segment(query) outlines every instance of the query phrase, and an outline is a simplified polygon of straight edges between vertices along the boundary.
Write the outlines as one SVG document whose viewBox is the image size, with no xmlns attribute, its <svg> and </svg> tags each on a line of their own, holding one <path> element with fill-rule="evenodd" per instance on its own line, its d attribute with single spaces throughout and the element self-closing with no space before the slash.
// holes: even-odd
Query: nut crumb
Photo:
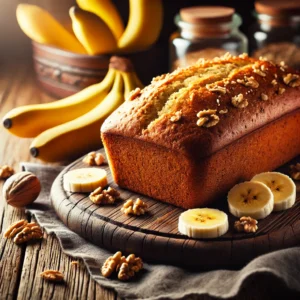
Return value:
<svg viewBox="0 0 300 300">
<path fill-rule="evenodd" d="M 245 99 L 244 98 L 243 94 L 239 94 L 237 95 L 232 97 L 231 102 L 234 107 L 239 108 L 244 108 L 248 106 L 248 101 Z"/>
<path fill-rule="evenodd" d="M 267 94 L 262 93 L 261 96 L 261 100 L 266 101 L 269 99 Z"/>
<path fill-rule="evenodd" d="M 296 87 L 300 86 L 300 76 L 296 74 L 292 74 L 290 73 L 288 74 L 284 76 L 283 75 L 283 80 L 285 84 L 292 87 Z"/>
<path fill-rule="evenodd" d="M 244 79 L 237 79 L 237 82 L 243 85 L 248 87 L 257 88 L 259 87 L 259 83 L 255 80 L 253 76 L 250 77 L 244 76 Z"/>
<path fill-rule="evenodd" d="M 137 198 L 135 202 L 131 199 L 128 200 L 124 203 L 122 208 L 121 209 L 122 212 L 126 215 L 137 215 L 137 216 L 145 214 L 147 211 L 147 204 L 140 199 L 141 198 Z"/>
<path fill-rule="evenodd" d="M 263 72 L 261 67 L 261 70 L 259 64 L 255 63 L 252 67 L 254 73 L 255 73 L 263 77 L 267 76 L 265 75 L 267 74 Z"/>
<path fill-rule="evenodd" d="M 99 166 L 103 164 L 104 160 L 104 156 L 100 153 L 94 152 L 95 151 L 88 153 L 83 159 L 82 161 L 87 164 L 91 166 Z"/>
<path fill-rule="evenodd" d="M 177 111 L 172 117 L 171 115 L 170 121 L 173 122 L 177 122 L 181 119 L 182 115 L 182 112 L 181 111 Z"/>
<path fill-rule="evenodd" d="M 64 281 L 64 276 L 60 271 L 54 270 L 46 270 L 41 273 L 40 272 L 40 276 L 44 279 L 48 281 L 56 282 L 60 282 Z"/>
<path fill-rule="evenodd" d="M 74 267 L 77 267 L 79 265 L 79 261 L 71 261 L 71 265 Z"/>
<path fill-rule="evenodd" d="M 295 180 L 300 180 L 300 163 L 298 163 L 294 165 L 290 165 L 290 173 L 291 177 Z"/>
<path fill-rule="evenodd" d="M 6 179 L 13 175 L 14 173 L 14 169 L 8 166 L 8 165 L 4 165 L 0 167 L 0 179 Z"/>
<path fill-rule="evenodd" d="M 206 87 L 209 91 L 214 92 L 218 92 L 222 94 L 226 94 L 227 91 L 225 87 L 219 86 L 215 84 L 206 84 Z"/>
<path fill-rule="evenodd" d="M 273 79 L 271 82 L 272 85 L 274 86 L 278 84 L 277 80 Z"/>
<path fill-rule="evenodd" d="M 241 232 L 246 232 L 248 233 L 253 232 L 253 233 L 257 231 L 258 227 L 257 225 L 258 221 L 250 217 L 242 216 L 239 220 L 234 223 L 234 227 L 236 231 Z"/>
<path fill-rule="evenodd" d="M 228 113 L 228 109 L 226 108 L 224 109 L 219 111 L 219 114 L 224 114 Z"/>
<path fill-rule="evenodd" d="M 126 100 L 127 101 L 132 101 L 138 97 L 140 94 L 141 96 L 141 89 L 137 87 L 136 89 L 130 92 Z M 154 81 L 152 82 L 157 81 L 162 79 L 162 76 L 154 78 L 153 79 L 152 81 Z"/>
<path fill-rule="evenodd" d="M 285 88 L 279 87 L 278 92 L 279 95 L 283 94 L 286 90 Z"/>
<path fill-rule="evenodd" d="M 209 109 L 207 110 L 203 110 L 197 113 L 197 115 L 198 119 L 196 124 L 200 127 L 204 127 L 208 128 L 214 126 L 218 123 L 220 119 L 219 118 L 216 114 L 217 110 Z"/>
<path fill-rule="evenodd" d="M 115 189 L 110 187 L 106 190 L 101 187 L 99 187 L 93 191 L 89 196 L 90 200 L 94 203 L 99 205 L 100 204 L 112 204 L 120 197 L 120 193 Z"/>
</svg>

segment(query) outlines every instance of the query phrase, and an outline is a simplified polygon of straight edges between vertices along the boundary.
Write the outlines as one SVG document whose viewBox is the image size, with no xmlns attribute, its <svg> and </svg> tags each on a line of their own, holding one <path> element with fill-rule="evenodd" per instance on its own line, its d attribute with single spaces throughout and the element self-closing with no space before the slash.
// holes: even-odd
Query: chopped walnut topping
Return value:
<svg viewBox="0 0 300 300">
<path fill-rule="evenodd" d="M 290 73 L 288 74 L 284 76 L 283 75 L 283 80 L 285 84 L 292 87 L 296 87 L 300 86 L 300 76 L 296 74 L 292 74 Z"/>
<path fill-rule="evenodd" d="M 295 164 L 297 165 L 290 165 L 290 173 L 291 177 L 295 180 L 300 180 L 300 163 Z"/>
<path fill-rule="evenodd" d="M 9 226 L 9 228 L 5 231 L 4 236 L 4 237 L 8 238 L 12 238 L 18 233 L 24 229 L 24 228 L 28 223 L 28 221 L 24 219 L 23 219 L 16 222 Z"/>
<path fill-rule="evenodd" d="M 219 114 L 227 114 L 228 113 L 228 109 L 226 108 L 224 109 L 219 111 Z"/>
<path fill-rule="evenodd" d="M 255 63 L 252 67 L 252 68 L 254 72 L 255 73 L 263 77 L 267 76 L 265 75 L 267 74 L 263 72 L 260 68 L 259 64 Z"/>
<path fill-rule="evenodd" d="M 40 275 L 43 279 L 54 282 L 62 282 L 64 280 L 64 276 L 60 271 L 54 270 L 45 270 L 44 272 L 40 273 Z"/>
<path fill-rule="evenodd" d="M 6 179 L 13 175 L 14 173 L 14 169 L 6 165 L 2 165 L 4 166 L 0 167 L 0 179 Z"/>
<path fill-rule="evenodd" d="M 271 83 L 273 86 L 277 85 L 278 83 L 276 79 L 273 79 Z"/>
<path fill-rule="evenodd" d="M 254 88 L 258 88 L 259 87 L 259 83 L 255 80 L 253 76 L 250 77 L 244 76 L 244 79 L 237 79 L 237 82 L 244 85 L 245 86 Z"/>
<path fill-rule="evenodd" d="M 286 90 L 285 88 L 279 87 L 278 92 L 279 95 L 283 94 Z"/>
<path fill-rule="evenodd" d="M 96 204 L 112 204 L 120 197 L 120 193 L 116 190 L 115 189 L 110 187 L 106 190 L 105 190 L 101 187 L 99 187 L 93 191 L 89 196 L 90 200 Z"/>
<path fill-rule="evenodd" d="M 147 210 L 147 204 L 140 199 L 138 197 L 134 203 L 132 199 L 130 199 L 126 201 L 121 209 L 122 212 L 126 215 L 137 215 L 137 216 L 145 214 Z"/>
<path fill-rule="evenodd" d="M 43 233 L 40 227 L 37 223 L 33 222 L 32 223 L 25 224 L 27 225 L 19 232 L 18 232 L 14 238 L 14 243 L 19 244 L 24 243 L 30 240 L 41 239 L 43 238 Z"/>
<path fill-rule="evenodd" d="M 117 266 L 119 263 L 122 256 L 122 253 L 119 251 L 112 256 L 107 259 L 104 263 L 101 269 L 101 272 L 103 276 L 107 278 L 108 277 L 115 271 Z"/>
<path fill-rule="evenodd" d="M 265 57 L 261 56 L 260 55 L 259 60 L 263 61 L 267 61 L 269 60 Z"/>
<path fill-rule="evenodd" d="M 130 92 L 126 100 L 127 101 L 132 101 L 138 97 L 140 94 L 141 96 L 141 89 L 137 87 L 136 89 Z M 155 79 L 157 78 L 153 79 L 153 81 L 156 81 L 161 79 Z"/>
<path fill-rule="evenodd" d="M 225 87 L 220 86 L 213 84 L 214 85 L 208 84 L 207 83 L 206 87 L 209 91 L 214 92 L 218 92 L 222 94 L 226 94 L 227 91 Z"/>
<path fill-rule="evenodd" d="M 277 80 L 278 76 L 275 72 L 274 76 Z"/>
<path fill-rule="evenodd" d="M 256 232 L 258 228 L 257 223 L 258 223 L 257 220 L 254 219 L 250 217 L 246 217 L 244 216 L 240 218 L 240 220 L 235 222 L 234 225 L 235 230 L 239 232 L 245 232 L 249 233 L 252 232 Z"/>
<path fill-rule="evenodd" d="M 153 78 L 151 82 L 155 82 L 165 79 L 168 74 L 164 74 L 154 77 Z"/>
<path fill-rule="evenodd" d="M 79 265 L 79 261 L 71 261 L 71 265 L 74 267 L 77 267 Z"/>
<path fill-rule="evenodd" d="M 214 126 L 219 122 L 219 118 L 216 114 L 217 110 L 209 109 L 207 110 L 203 110 L 197 113 L 197 117 L 199 118 L 197 121 L 197 126 L 202 127 L 200 126 L 208 128 Z"/>
<path fill-rule="evenodd" d="M 102 165 L 104 161 L 104 157 L 101 153 L 97 153 L 93 151 L 93 152 L 88 153 L 83 159 L 82 161 L 87 164 L 91 166 L 95 166 L 94 165 L 98 166 Z"/>
<path fill-rule="evenodd" d="M 232 96 L 231 102 L 234 107 L 239 108 L 244 108 L 248 106 L 248 101 L 245 99 L 244 98 L 243 94 L 239 94 L 237 95 L 233 97 Z"/>
<path fill-rule="evenodd" d="M 262 71 L 266 71 L 267 69 L 265 65 L 261 65 L 261 67 L 260 67 Z"/>
<path fill-rule="evenodd" d="M 142 258 L 137 257 L 136 258 L 134 254 L 130 254 L 126 259 L 124 256 L 121 258 L 116 270 L 118 273 L 118 279 L 123 280 L 121 281 L 126 281 L 133 277 L 133 276 L 143 268 L 143 263 L 141 259 Z"/>
<path fill-rule="evenodd" d="M 232 80 L 231 83 L 231 84 L 235 85 L 233 84 L 236 84 L 236 81 Z"/>
<path fill-rule="evenodd" d="M 172 117 L 171 115 L 170 121 L 173 122 L 177 122 L 181 119 L 182 115 L 182 112 L 181 111 L 177 111 Z"/>
<path fill-rule="evenodd" d="M 239 58 L 245 59 L 249 56 L 248 55 L 247 53 L 243 53 L 239 55 Z"/>
<path fill-rule="evenodd" d="M 266 101 L 269 99 L 267 94 L 263 93 L 261 95 L 261 100 Z"/>
</svg>

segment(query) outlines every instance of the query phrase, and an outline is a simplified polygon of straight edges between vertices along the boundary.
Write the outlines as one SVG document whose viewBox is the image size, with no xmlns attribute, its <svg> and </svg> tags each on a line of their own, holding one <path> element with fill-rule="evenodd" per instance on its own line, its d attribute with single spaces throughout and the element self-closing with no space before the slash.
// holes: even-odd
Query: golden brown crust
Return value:
<svg viewBox="0 0 300 300">
<path fill-rule="evenodd" d="M 141 95 L 134 100 L 127 102 L 108 118 L 102 127 L 102 133 L 120 134 L 127 137 L 131 137 L 159 145 L 179 152 L 187 156 L 197 159 L 210 155 L 266 124 L 300 107 L 300 88 L 287 85 L 284 81 L 285 76 L 293 72 L 285 67 L 277 66 L 270 62 L 246 57 L 232 57 L 227 54 L 224 58 L 207 61 L 201 61 L 195 65 L 184 69 L 179 69 L 170 74 L 154 79 L 150 85 L 141 91 Z M 191 85 L 187 89 L 183 89 L 177 99 L 170 105 L 158 105 L 157 95 L 162 95 L 170 85 L 189 77 L 200 69 L 205 70 L 215 67 L 225 66 L 233 66 L 233 69 L 220 80 L 220 73 L 197 81 Z M 209 128 L 197 126 L 197 112 L 208 109 L 217 110 L 217 115 L 220 119 L 218 124 Z M 248 105 L 241 108 L 235 107 L 232 103 L 232 98 L 242 94 Z M 180 121 L 173 123 L 170 118 L 178 111 L 182 111 Z M 226 88 L 226 92 L 218 91 L 214 87 Z M 229 111 L 225 115 L 221 112 L 225 110 Z M 217 78 L 216 83 L 213 77 Z"/>
<path fill-rule="evenodd" d="M 114 179 L 120 186 L 184 208 L 189 208 L 209 205 L 212 201 L 221 197 L 235 184 L 241 180 L 250 180 L 255 174 L 275 169 L 300 153 L 300 142 L 298 130 L 300 121 L 300 76 L 282 64 L 277 66 L 270 62 L 244 57 L 231 57 L 227 55 L 221 59 L 210 61 L 201 61 L 196 65 L 155 78 L 149 86 L 145 88 L 137 98 L 124 104 L 106 120 L 101 130 L 103 141 Z M 180 118 L 174 122 L 174 117 L 180 111 Z M 207 123 L 211 126 L 198 126 Z"/>
</svg>

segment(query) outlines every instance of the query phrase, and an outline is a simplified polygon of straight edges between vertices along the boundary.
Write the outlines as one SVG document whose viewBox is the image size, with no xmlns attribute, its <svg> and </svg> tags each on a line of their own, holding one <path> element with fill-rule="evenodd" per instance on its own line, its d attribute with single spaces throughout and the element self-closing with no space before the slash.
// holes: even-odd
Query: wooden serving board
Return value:
<svg viewBox="0 0 300 300">
<path fill-rule="evenodd" d="M 241 266 L 257 256 L 277 250 L 300 245 L 300 182 L 297 183 L 297 201 L 293 207 L 283 212 L 275 212 L 259 222 L 259 230 L 255 233 L 236 233 L 233 229 L 233 225 L 237 218 L 233 217 L 228 211 L 226 199 L 222 199 L 214 206 L 228 213 L 230 227 L 228 232 L 223 236 L 217 239 L 196 240 L 183 235 L 178 232 L 178 217 L 185 210 L 120 188 L 113 182 L 111 173 L 107 164 L 100 166 L 107 171 L 109 185 L 119 190 L 122 200 L 112 205 L 98 206 L 91 202 L 87 194 L 66 192 L 63 188 L 63 175 L 70 170 L 87 166 L 79 159 L 65 168 L 54 181 L 51 192 L 52 204 L 57 214 L 67 227 L 98 246 L 114 251 L 120 250 L 125 254 L 133 253 L 141 257 L 146 261 L 205 268 L 232 268 Z M 120 210 L 125 200 L 139 197 L 148 204 L 149 212 L 145 215 L 136 217 L 124 215 Z M 286 173 L 288 164 L 279 170 Z M 99 151 L 105 155 L 104 149 Z"/>
</svg>

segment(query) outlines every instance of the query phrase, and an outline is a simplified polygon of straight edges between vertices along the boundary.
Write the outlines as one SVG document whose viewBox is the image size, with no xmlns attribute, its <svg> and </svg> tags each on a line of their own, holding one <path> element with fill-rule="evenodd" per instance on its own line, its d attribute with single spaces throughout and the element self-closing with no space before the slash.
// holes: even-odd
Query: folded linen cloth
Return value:
<svg viewBox="0 0 300 300">
<path fill-rule="evenodd" d="M 208 295 L 224 299 L 232 297 L 238 294 L 241 289 L 249 279 L 254 280 L 256 278 L 260 280 L 262 274 L 272 277 L 274 285 L 279 285 L 292 290 L 300 292 L 300 247 L 282 250 L 261 256 L 255 259 L 241 269 L 236 271 L 228 270 L 218 270 L 203 272 L 199 272 L 188 270 L 178 267 L 159 264 L 144 264 L 144 271 L 140 272 L 136 278 L 128 282 L 123 282 L 119 281 L 115 278 L 109 279 L 103 277 L 100 272 L 100 268 L 103 263 L 111 253 L 104 249 L 98 247 L 85 240 L 69 229 L 60 221 L 52 207 L 49 196 L 52 183 L 63 167 L 53 167 L 29 163 L 21 163 L 22 170 L 31 172 L 37 175 L 41 182 L 42 186 L 42 190 L 37 200 L 27 208 L 27 212 L 35 216 L 36 220 L 45 230 L 48 234 L 53 233 L 57 236 L 64 253 L 73 257 L 82 259 L 93 279 L 102 286 L 116 291 L 120 297 L 128 299 L 147 299 L 151 300 L 166 299 L 197 299 L 202 295 Z"/>
</svg>

